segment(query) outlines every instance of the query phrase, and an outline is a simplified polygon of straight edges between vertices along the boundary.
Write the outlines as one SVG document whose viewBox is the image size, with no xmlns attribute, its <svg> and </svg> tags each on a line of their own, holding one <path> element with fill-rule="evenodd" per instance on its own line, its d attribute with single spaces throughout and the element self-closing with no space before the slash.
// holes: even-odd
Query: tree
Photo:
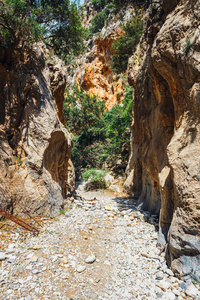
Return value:
<svg viewBox="0 0 200 300">
<path fill-rule="evenodd" d="M 127 68 L 128 60 L 129 58 L 132 54 L 140 40 L 140 38 L 142 34 L 143 24 L 143 20 L 142 20 L 140 15 L 135 17 L 131 20 L 127 22 L 125 26 L 123 27 L 124 33 L 112 44 L 112 48 L 114 52 L 113 59 L 110 63 L 111 69 L 116 73 L 120 73 L 124 72 Z"/>
<path fill-rule="evenodd" d="M 132 101 L 133 87 L 126 84 L 124 97 L 122 101 L 122 105 L 116 104 L 118 105 L 113 106 L 111 110 L 105 112 L 103 117 L 104 121 L 107 141 L 107 152 L 109 155 L 109 161 L 114 165 L 119 158 L 126 162 L 130 153 L 126 150 L 126 146 L 123 150 L 123 145 L 130 143 L 130 129 L 132 121 Z"/>
<path fill-rule="evenodd" d="M 68 0 L 35 0 L 5 0 L 0 2 L 0 45 L 8 49 L 14 50 L 19 49 L 24 49 L 24 47 L 29 47 L 33 42 L 42 40 L 53 49 L 55 53 L 64 58 L 71 53 L 77 55 L 83 50 L 83 42 L 84 30 L 81 24 L 79 13 L 79 10 L 75 2 L 72 3 Z"/>
<path fill-rule="evenodd" d="M 121 105 L 117 104 L 109 111 L 105 110 L 104 102 L 98 100 L 96 96 L 91 96 L 82 90 L 75 87 L 71 93 L 67 92 L 64 105 L 65 125 L 73 134 L 73 141 L 72 160 L 77 172 L 78 172 L 83 168 L 93 167 L 94 168 L 101 168 L 105 161 L 110 165 L 115 165 L 117 160 L 120 159 L 124 162 L 126 162 L 128 158 L 128 150 L 122 145 L 129 144 L 130 136 L 130 128 L 132 120 L 132 99 L 133 87 L 127 85 L 125 89 L 125 95 Z"/>
<path fill-rule="evenodd" d="M 36 15 L 38 23 L 45 23 L 47 28 L 47 33 L 45 39 L 46 43 L 49 44 L 58 55 L 65 59 L 67 55 L 71 54 L 78 55 L 83 49 L 83 39 L 85 31 L 81 24 L 78 6 L 77 6 L 76 2 L 71 2 L 68 0 L 44 0 L 40 1 L 32 1 L 31 6 L 35 15 Z"/>
<path fill-rule="evenodd" d="M 99 10 L 104 8 L 107 4 L 109 4 L 110 1 L 108 0 L 92 0 L 91 4 L 94 6 L 95 10 Z"/>
<path fill-rule="evenodd" d="M 88 93 L 84 92 L 82 88 L 79 89 L 77 86 L 74 86 L 72 91 L 66 90 L 66 95 L 64 105 L 64 109 L 65 125 L 68 130 L 73 134 L 73 141 L 72 160 L 75 168 L 77 172 L 82 168 L 86 167 L 92 159 L 95 164 L 95 159 L 99 161 L 99 150 L 97 154 L 96 151 L 89 146 L 93 144 L 96 140 L 102 139 L 102 136 L 105 135 L 104 129 L 101 123 L 102 117 L 105 110 L 105 101 L 100 101 L 95 95 L 91 97 Z M 93 150 L 95 153 L 95 157 L 91 158 L 92 153 L 88 154 Z"/>
<path fill-rule="evenodd" d="M 104 27 L 105 21 L 106 21 L 108 16 L 107 15 L 104 10 L 100 12 L 95 15 L 92 19 L 91 24 L 92 24 L 90 28 L 89 29 L 91 33 L 92 34 L 96 33 Z"/>
<path fill-rule="evenodd" d="M 66 96 L 64 104 L 64 111 L 65 121 L 66 127 L 70 129 L 70 131 L 79 135 L 83 132 L 89 132 L 89 129 L 95 125 L 102 116 L 105 109 L 105 101 L 98 100 L 98 99 L 95 95 L 91 96 L 85 92 L 82 88 L 78 88 L 76 85 L 71 92 L 66 88 Z"/>
<path fill-rule="evenodd" d="M 24 0 L 14 0 L 16 1 L 9 0 L 0 1 L 0 46 L 10 49 L 9 54 L 15 49 L 19 48 L 23 49 L 31 44 L 35 41 L 40 41 L 41 37 L 44 32 L 44 26 L 37 23 L 35 16 L 31 13 L 29 4 Z M 10 58 L 8 54 L 8 60 Z"/>
</svg>

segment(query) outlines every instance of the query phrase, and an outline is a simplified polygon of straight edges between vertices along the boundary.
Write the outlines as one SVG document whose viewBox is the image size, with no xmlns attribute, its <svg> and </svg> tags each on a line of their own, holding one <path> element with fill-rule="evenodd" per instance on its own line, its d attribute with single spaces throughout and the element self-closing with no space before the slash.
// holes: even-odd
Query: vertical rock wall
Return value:
<svg viewBox="0 0 200 300">
<path fill-rule="evenodd" d="M 127 179 L 125 183 L 125 190 L 137 197 L 143 209 L 148 210 L 153 214 L 159 214 L 159 233 L 158 244 L 168 243 L 167 254 L 167 260 L 173 271 L 180 276 L 192 276 L 195 280 L 200 281 L 200 143 L 200 22 L 200 1 L 166 1 L 152 1 L 146 16 L 144 35 L 136 53 L 129 61 L 129 82 L 135 86 L 134 109 L 132 140 L 132 151 L 127 172 Z M 143 61 L 140 67 L 137 62 L 137 57 L 142 57 Z"/>
<path fill-rule="evenodd" d="M 35 45 L 30 53 L 25 53 L 19 57 L 14 57 L 11 65 L 6 65 L 3 60 L 0 66 L 0 95 L 2 107 L 3 108 L 0 112 L 0 172 L 1 184 L 10 192 L 17 195 L 17 200 L 24 207 L 33 214 L 55 216 L 63 206 L 69 187 L 69 183 L 72 187 L 74 183 L 74 173 L 71 161 L 71 150 L 72 144 L 68 133 L 60 121 L 63 121 L 62 111 L 63 97 L 66 81 L 65 75 L 61 62 L 58 58 L 47 59 L 40 45 Z M 17 210 L 18 206 L 14 203 L 5 202 L 5 198 L 1 197 L 0 205 L 12 211 Z"/>
</svg>

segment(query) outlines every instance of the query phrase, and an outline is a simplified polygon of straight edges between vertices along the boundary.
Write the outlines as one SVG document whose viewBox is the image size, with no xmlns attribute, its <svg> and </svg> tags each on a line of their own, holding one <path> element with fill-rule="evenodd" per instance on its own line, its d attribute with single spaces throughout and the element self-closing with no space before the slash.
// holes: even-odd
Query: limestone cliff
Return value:
<svg viewBox="0 0 200 300">
<path fill-rule="evenodd" d="M 200 114 L 200 23 L 200 0 L 167 1 L 161 0 L 152 2 L 146 15 L 144 34 L 136 53 L 129 61 L 129 82 L 135 86 L 133 127 L 132 138 L 132 151 L 127 172 L 128 177 L 125 183 L 125 190 L 136 196 L 143 209 L 149 210 L 151 214 L 159 214 L 159 244 L 168 243 L 166 255 L 169 264 L 177 276 L 191 276 L 200 283 L 200 124 L 199 120 Z"/>
<path fill-rule="evenodd" d="M 91 95 L 96 95 L 101 99 L 106 100 L 106 107 L 109 109 L 116 104 L 121 102 L 124 95 L 124 91 L 122 81 L 122 73 L 120 76 L 116 76 L 111 70 L 109 62 L 112 58 L 113 55 L 112 44 L 122 33 L 122 23 L 128 22 L 135 12 L 133 8 L 129 7 L 123 11 L 123 22 L 118 18 L 120 17 L 110 13 L 105 25 L 99 32 L 91 37 L 86 43 L 86 52 L 77 59 L 75 60 L 74 65 L 68 66 L 67 73 L 68 73 L 67 80 L 68 87 L 72 87 L 76 83 Z M 91 24 L 91 18 L 97 13 L 90 0 L 85 3 L 83 7 L 83 24 L 87 29 Z"/>
<path fill-rule="evenodd" d="M 1 185 L 14 195 L 17 195 L 17 199 L 24 208 L 33 214 L 53 216 L 58 213 L 64 204 L 68 189 L 68 183 L 73 187 L 74 181 L 74 173 L 71 161 L 71 138 L 62 124 L 63 118 L 62 114 L 63 96 L 66 83 L 66 76 L 61 62 L 58 58 L 54 57 L 50 59 L 41 45 L 38 44 L 33 46 L 33 50 L 29 53 L 24 53 L 19 56 L 13 56 L 13 62 L 9 65 L 5 64 L 3 54 L 1 55 L 0 72 L 0 141 L 0 171 Z M 16 211 L 19 207 L 14 203 L 8 202 L 6 198 L 1 195 L 0 200 L 0 207 Z"/>
</svg>

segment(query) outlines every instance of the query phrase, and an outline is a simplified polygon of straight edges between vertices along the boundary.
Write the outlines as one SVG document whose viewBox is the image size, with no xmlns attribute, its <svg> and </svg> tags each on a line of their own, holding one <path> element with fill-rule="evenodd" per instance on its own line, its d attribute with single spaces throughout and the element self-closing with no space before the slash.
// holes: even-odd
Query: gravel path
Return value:
<svg viewBox="0 0 200 300">
<path fill-rule="evenodd" d="M 87 200 L 83 201 L 79 198 L 72 203 L 68 205 L 68 210 L 53 220 L 44 219 L 41 233 L 36 237 L 29 233 L 22 233 L 12 230 L 7 238 L 4 229 L 0 230 L 1 237 L 0 248 L 0 299 L 19 299 L 23 300 L 34 299 L 77 299 L 81 300 L 98 299 L 111 299 L 115 300 L 120 299 L 166 299 L 200 299 L 199 284 L 194 284 L 189 280 L 185 282 L 174 277 L 172 271 L 167 268 L 164 258 L 164 252 L 159 256 L 159 251 L 156 247 L 157 233 L 155 229 L 156 220 L 155 216 L 150 217 L 148 213 L 137 210 L 133 199 L 127 198 L 122 194 L 115 195 L 111 193 L 101 191 L 97 192 L 88 192 L 78 191 Z"/>
</svg>

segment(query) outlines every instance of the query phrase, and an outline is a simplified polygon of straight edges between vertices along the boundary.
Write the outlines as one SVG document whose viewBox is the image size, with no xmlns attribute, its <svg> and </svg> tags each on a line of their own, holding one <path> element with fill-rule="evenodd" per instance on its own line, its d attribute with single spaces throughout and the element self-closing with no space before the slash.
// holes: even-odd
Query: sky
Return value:
<svg viewBox="0 0 200 300">
<path fill-rule="evenodd" d="M 80 5 L 84 4 L 84 0 L 79 0 L 80 4 Z M 72 2 L 73 2 L 73 0 L 69 0 Z"/>
</svg>

